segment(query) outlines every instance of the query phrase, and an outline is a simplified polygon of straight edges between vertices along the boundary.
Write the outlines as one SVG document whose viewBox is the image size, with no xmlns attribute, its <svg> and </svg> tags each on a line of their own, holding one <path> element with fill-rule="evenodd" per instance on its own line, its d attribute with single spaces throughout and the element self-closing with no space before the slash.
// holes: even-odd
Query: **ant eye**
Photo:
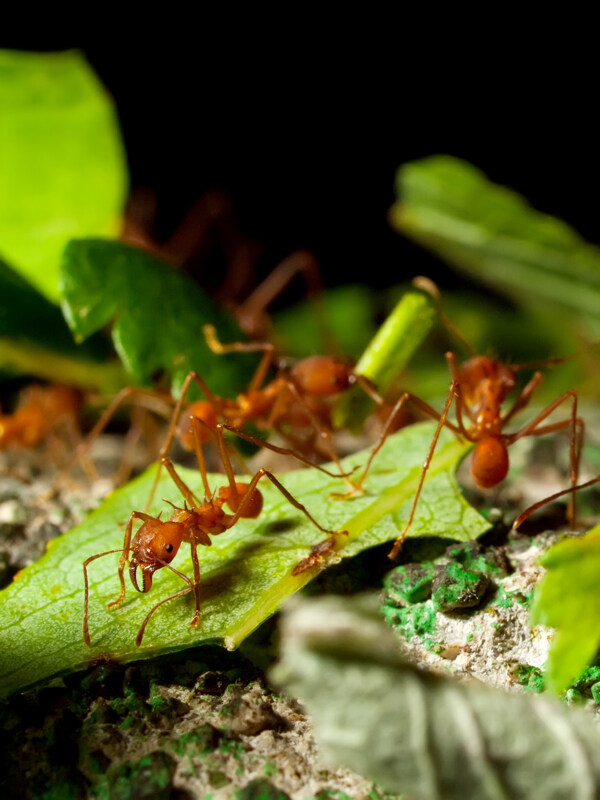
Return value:
<svg viewBox="0 0 600 800">
<path fill-rule="evenodd" d="M 167 544 L 165 548 L 166 552 L 171 553 L 173 550 L 173 545 L 169 543 L 170 544 Z"/>
</svg>

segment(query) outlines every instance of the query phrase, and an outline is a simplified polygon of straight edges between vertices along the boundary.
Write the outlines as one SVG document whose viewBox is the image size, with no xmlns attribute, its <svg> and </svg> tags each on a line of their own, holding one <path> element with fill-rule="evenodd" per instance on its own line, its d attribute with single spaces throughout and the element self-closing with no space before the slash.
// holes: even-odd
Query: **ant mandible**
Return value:
<svg viewBox="0 0 600 800">
<path fill-rule="evenodd" d="M 505 413 L 501 408 L 516 383 L 516 372 L 534 366 L 530 364 L 509 365 L 497 359 L 477 354 L 459 333 L 441 309 L 441 297 L 438 289 L 428 278 L 415 278 L 414 284 L 428 292 L 436 299 L 440 320 L 470 351 L 471 357 L 459 367 L 454 352 L 447 352 L 446 356 L 452 380 L 444 408 L 441 414 L 415 395 L 405 392 L 396 403 L 372 452 L 359 483 L 364 480 L 377 453 L 381 448 L 393 424 L 394 419 L 406 402 L 410 402 L 427 415 L 437 420 L 438 424 L 425 460 L 408 520 L 389 554 L 390 560 L 396 557 L 412 524 L 426 475 L 443 426 L 452 431 L 459 439 L 463 438 L 475 445 L 470 461 L 470 473 L 476 485 L 484 489 L 494 488 L 506 477 L 509 467 L 508 447 L 526 436 L 536 436 L 567 429 L 570 433 L 570 463 L 571 501 L 568 514 L 571 520 L 575 520 L 574 488 L 577 482 L 580 456 L 585 423 L 577 414 L 577 394 L 575 390 L 566 391 L 545 407 L 528 423 L 513 433 L 505 433 L 506 426 L 518 412 L 527 406 L 543 379 L 542 372 L 536 371 Z M 550 424 L 543 424 L 554 411 L 567 401 L 571 401 L 571 412 L 568 419 Z M 456 424 L 446 418 L 454 401 Z M 565 359 L 549 359 L 546 363 L 558 363 Z"/>
<path fill-rule="evenodd" d="M 211 537 L 231 529 L 240 519 L 256 519 L 263 509 L 263 497 L 257 486 L 262 477 L 267 477 L 288 502 L 304 514 L 311 523 L 324 533 L 331 535 L 346 533 L 325 528 L 318 523 L 305 506 L 296 499 L 269 470 L 259 468 L 249 482 L 240 482 L 236 480 L 223 435 L 223 425 L 217 424 L 214 431 L 229 484 L 220 487 L 216 493 L 210 489 L 201 441 L 205 437 L 206 424 L 194 417 L 191 424 L 197 461 L 204 488 L 204 502 L 200 501 L 178 474 L 170 459 L 163 456 L 162 463 L 185 499 L 183 508 L 172 504 L 173 512 L 168 522 L 144 512 L 133 511 L 128 519 L 122 548 L 93 555 L 83 562 L 85 592 L 83 626 L 84 641 L 91 647 L 89 628 L 89 594 L 88 567 L 91 562 L 106 555 L 121 552 L 118 571 L 121 590 L 119 597 L 107 606 L 112 610 L 122 603 L 126 593 L 125 570 L 128 565 L 131 582 L 137 591 L 146 593 L 150 590 L 154 573 L 165 566 L 188 584 L 185 588 L 156 603 L 144 618 L 136 638 L 136 645 L 140 646 L 149 621 L 158 608 L 168 601 L 192 592 L 195 598 L 195 610 L 191 626 L 196 627 L 200 619 L 200 568 L 197 550 L 199 545 L 211 546 Z M 170 565 L 183 542 L 190 543 L 193 569 L 193 580 Z M 137 519 L 143 523 L 133 536 L 133 525 Z M 137 575 L 138 568 L 141 572 L 141 587 Z M 223 507 L 227 505 L 233 513 L 226 512 Z"/>
</svg>

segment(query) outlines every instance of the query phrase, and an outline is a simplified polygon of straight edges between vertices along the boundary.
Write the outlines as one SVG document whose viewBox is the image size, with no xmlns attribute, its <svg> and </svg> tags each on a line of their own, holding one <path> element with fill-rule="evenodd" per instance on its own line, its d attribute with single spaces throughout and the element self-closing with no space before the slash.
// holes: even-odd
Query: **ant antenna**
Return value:
<svg viewBox="0 0 600 800">
<path fill-rule="evenodd" d="M 412 285 L 430 295 L 434 301 L 437 313 L 440 320 L 451 334 L 457 338 L 471 355 L 476 355 L 476 351 L 458 330 L 442 309 L 442 296 L 440 291 L 436 284 L 430 279 L 425 276 L 416 276 L 412 281 Z"/>
</svg>

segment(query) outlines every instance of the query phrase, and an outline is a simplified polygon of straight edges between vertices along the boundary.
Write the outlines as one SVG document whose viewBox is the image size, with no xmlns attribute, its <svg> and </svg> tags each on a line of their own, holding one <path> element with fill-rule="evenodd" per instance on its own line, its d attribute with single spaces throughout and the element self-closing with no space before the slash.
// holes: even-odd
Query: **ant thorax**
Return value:
<svg viewBox="0 0 600 800">
<path fill-rule="evenodd" d="M 500 410 L 503 402 L 516 384 L 514 373 L 509 367 L 502 363 L 485 356 L 475 356 L 465 362 L 459 374 L 460 393 L 468 414 L 475 423 L 478 429 L 491 435 L 499 433 L 501 426 L 501 419 Z"/>
<path fill-rule="evenodd" d="M 292 369 L 290 373 L 292 379 L 304 394 L 322 397 L 328 397 L 346 390 L 354 381 L 353 369 L 343 360 L 330 356 L 315 355 L 301 360 Z"/>
</svg>

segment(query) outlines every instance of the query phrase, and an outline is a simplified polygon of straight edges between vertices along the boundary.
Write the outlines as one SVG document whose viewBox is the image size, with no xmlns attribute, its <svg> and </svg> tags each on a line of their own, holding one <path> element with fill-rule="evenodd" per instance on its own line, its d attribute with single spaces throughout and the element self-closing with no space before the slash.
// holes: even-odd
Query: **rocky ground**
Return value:
<svg viewBox="0 0 600 800">
<path fill-rule="evenodd" d="M 284 696 L 269 683 L 268 669 L 276 655 L 276 620 L 269 621 L 235 654 L 216 648 L 199 648 L 177 656 L 129 665 L 101 664 L 33 691 L 14 696 L 0 707 L 3 762 L 0 778 L 2 797 L 35 798 L 263 798 L 379 800 L 392 797 L 361 776 L 323 764 L 311 734 L 310 722 L 295 699 Z M 405 564 L 386 578 L 382 596 L 384 615 L 404 639 L 408 656 L 426 669 L 471 677 L 515 691 L 539 691 L 543 683 L 541 669 L 547 654 L 550 631 L 529 628 L 527 614 L 532 591 L 542 571 L 536 559 L 560 534 L 537 523 L 521 534 L 509 535 L 501 513 L 488 504 L 487 511 L 497 523 L 482 544 L 451 546 L 420 542 L 406 549 Z M 48 541 L 79 522 L 110 487 L 105 480 L 90 484 L 65 483 L 51 470 L 42 469 L 39 453 L 0 453 L 0 583 L 7 586 L 15 573 L 41 556 Z M 517 456 L 518 491 L 510 484 L 494 500 L 505 510 L 518 500 L 521 509 L 538 490 L 536 482 L 545 481 L 553 492 L 552 476 L 531 474 L 525 487 Z M 379 560 L 373 550 L 351 565 L 357 588 L 376 587 L 385 566 L 384 549 Z M 348 564 L 327 571 L 309 591 L 348 591 Z M 592 675 L 587 685 L 573 689 L 595 707 L 595 682 Z M 545 525 L 555 529 L 557 519 L 548 518 Z"/>
</svg>

